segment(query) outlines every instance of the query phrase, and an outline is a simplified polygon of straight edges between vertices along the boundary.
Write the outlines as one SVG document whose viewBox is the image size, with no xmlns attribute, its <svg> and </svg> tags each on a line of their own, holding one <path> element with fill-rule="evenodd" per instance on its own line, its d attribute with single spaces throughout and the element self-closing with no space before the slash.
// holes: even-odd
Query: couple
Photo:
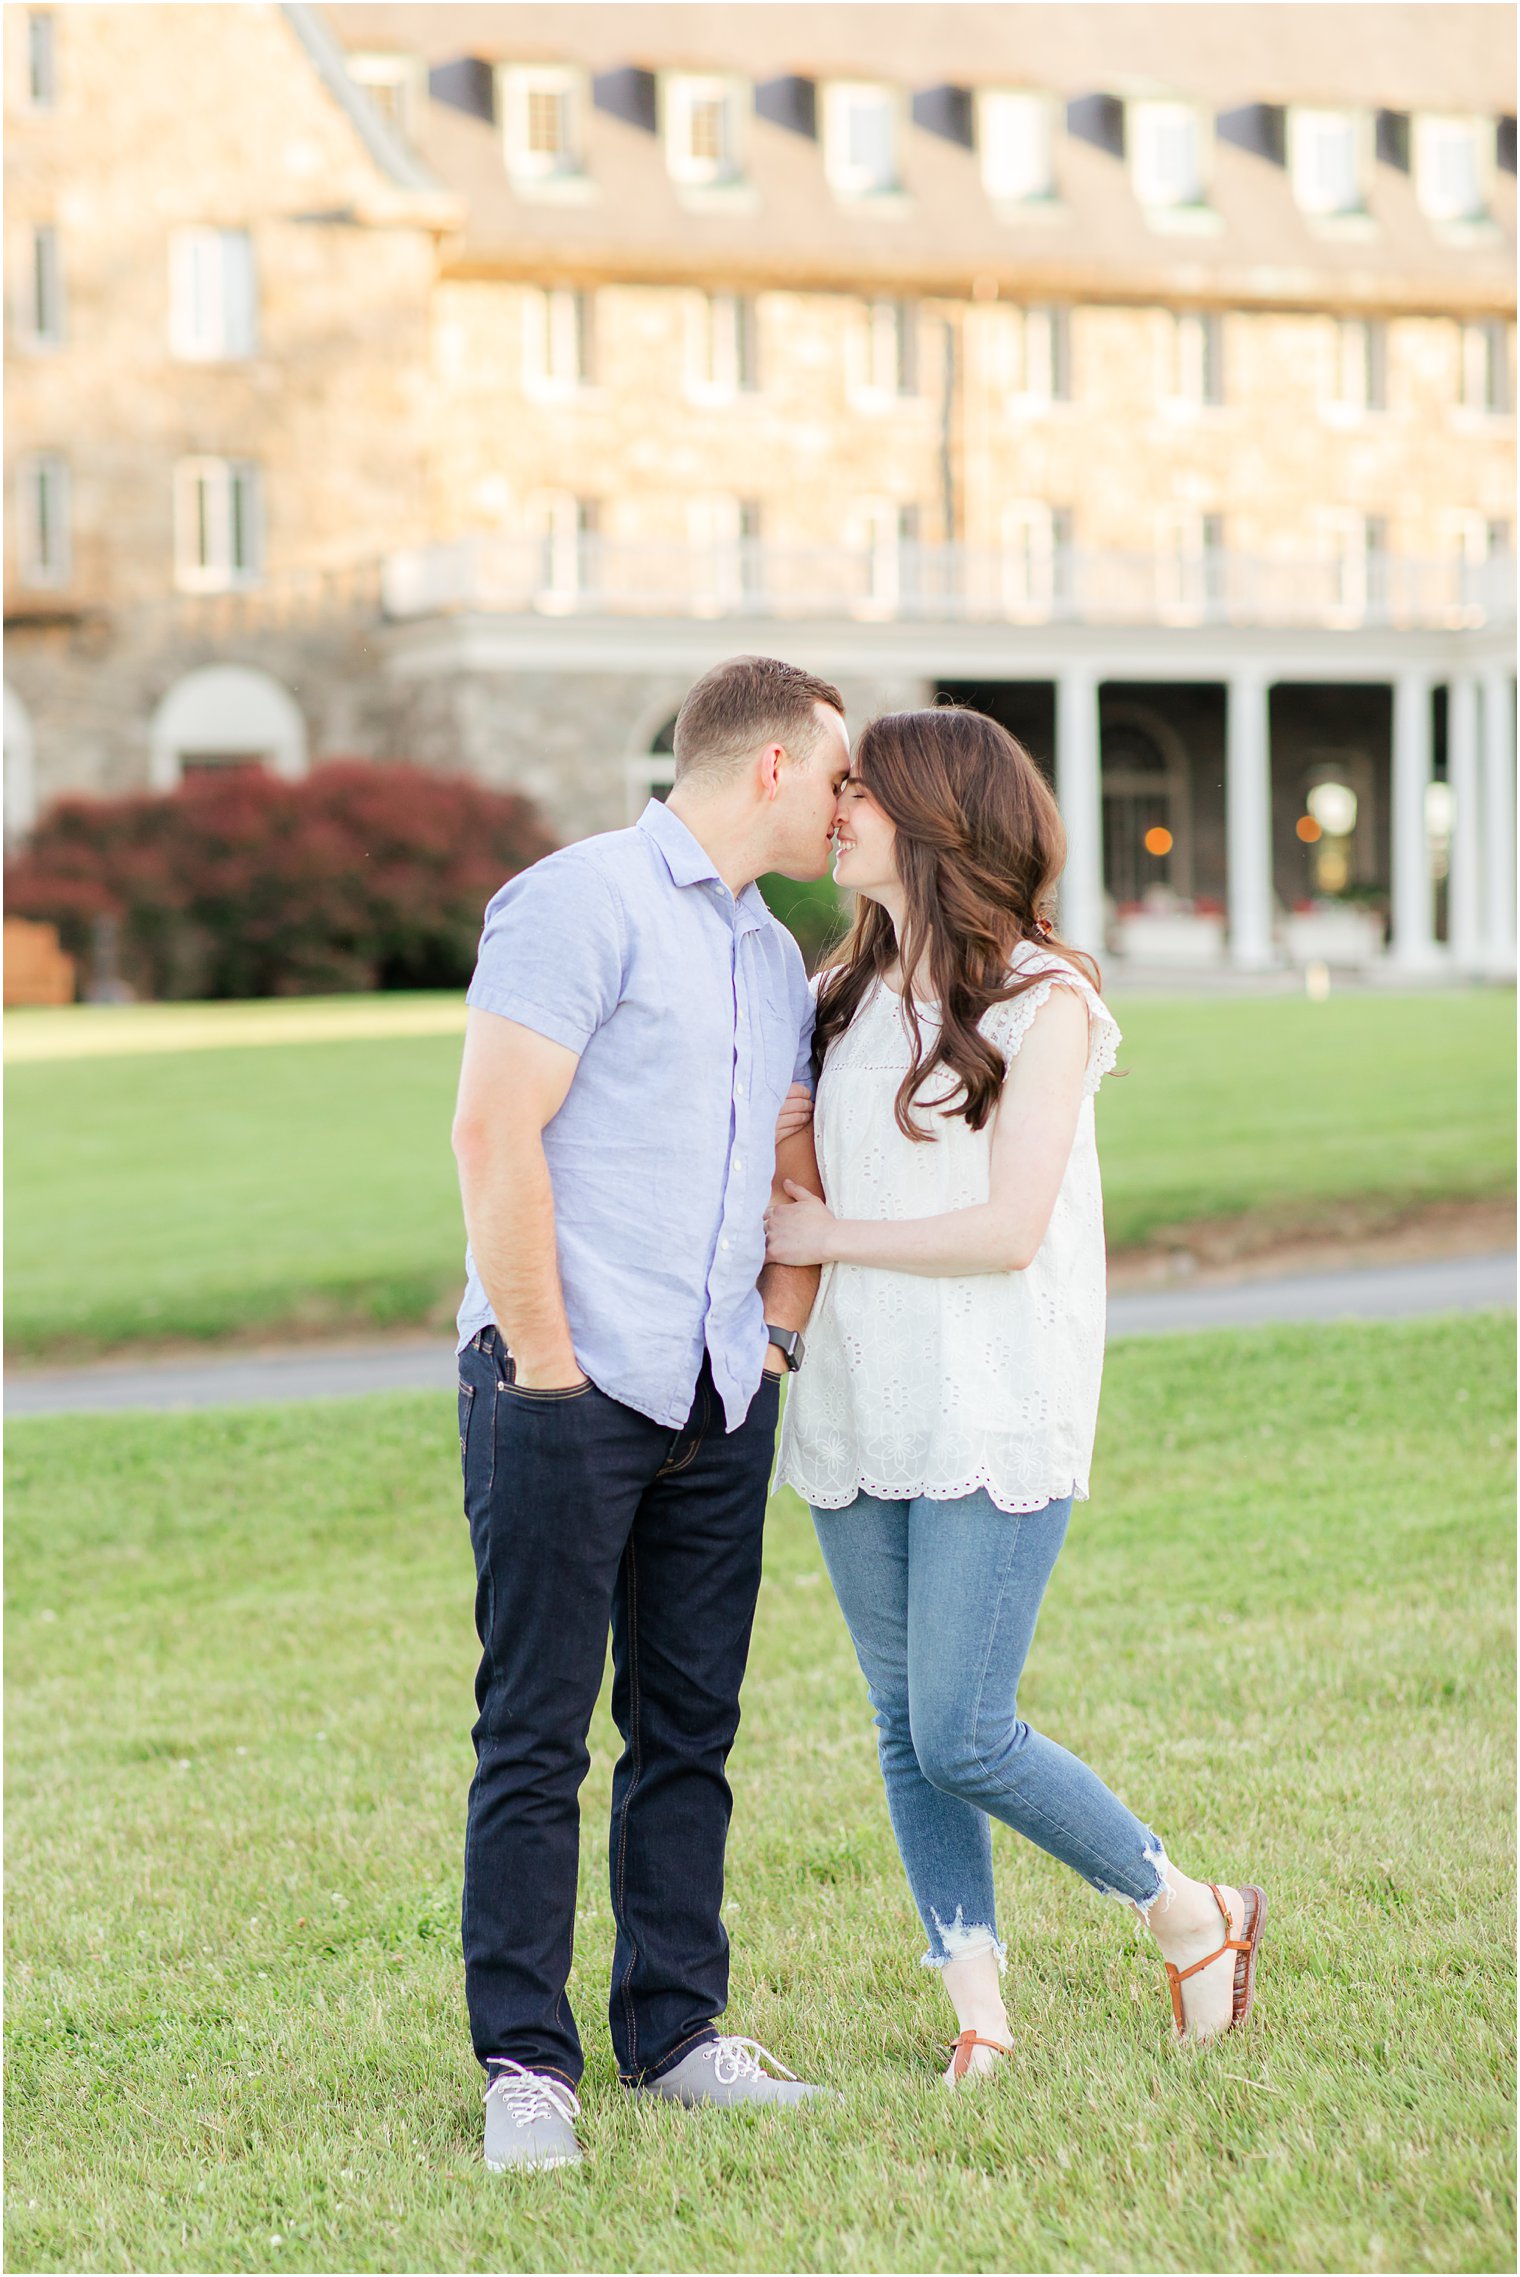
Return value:
<svg viewBox="0 0 1520 2277">
<path fill-rule="evenodd" d="M 508 883 L 490 904 L 474 982 L 454 1139 L 472 1255 L 460 1324 L 460 1442 L 482 1646 L 462 1904 L 471 2037 L 485 2072 L 485 2161 L 493 2168 L 574 2162 L 582 2052 L 567 2000 L 587 1738 L 611 1627 L 620 1754 L 611 1791 L 612 2040 L 625 2089 L 687 2104 L 796 2104 L 819 2092 L 746 2037 L 721 2031 L 729 1957 L 721 1915 L 731 1749 L 754 1611 L 782 1372 L 793 1371 L 779 1471 L 807 1500 L 873 1702 L 891 1820 L 930 1950 L 960 2027 L 947 2082 L 995 2069 L 1012 2053 L 1001 1995 L 989 1821 L 1008 1823 L 1145 1920 L 1166 1965 L 1178 2035 L 1211 2039 L 1245 2017 L 1266 1905 L 1261 1890 L 1192 1882 L 1090 1768 L 1018 1719 L 1016 1688 L 1074 1499 L 1085 1496 L 1104 1340 L 1104 1254 L 1092 1097 L 1119 1041 L 1088 961 L 1054 941 L 1046 914 L 1064 853 L 1059 815 L 1038 769 L 1005 731 L 978 713 L 938 708 L 876 720 L 850 752 L 839 691 L 795 667 L 753 656 L 722 663 L 691 688 L 675 725 L 676 787 L 632 828 L 571 844 Z M 810 990 L 798 950 L 758 894 L 759 875 L 821 876 L 832 853 L 859 914 L 838 959 Z"/>
</svg>

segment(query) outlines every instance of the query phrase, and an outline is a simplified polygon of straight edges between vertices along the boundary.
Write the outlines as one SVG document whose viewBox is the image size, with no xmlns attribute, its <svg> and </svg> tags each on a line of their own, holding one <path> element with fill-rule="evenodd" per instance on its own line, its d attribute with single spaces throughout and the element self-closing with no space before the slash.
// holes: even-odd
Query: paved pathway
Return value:
<svg viewBox="0 0 1520 2277">
<path fill-rule="evenodd" d="M 148 1362 L 106 1362 L 76 1370 L 28 1371 L 6 1377 L 5 1404 L 10 1416 L 132 1409 L 168 1411 L 203 1407 L 417 1390 L 452 1391 L 456 1380 L 453 1351 L 447 1337 L 296 1348 Z M 1399 1318 L 1431 1313 L 1515 1306 L 1516 1258 L 1501 1253 L 1381 1268 L 1196 1288 L 1180 1287 L 1115 1294 L 1109 1304 L 1110 1336 L 1150 1335 L 1262 1324 Z"/>
</svg>

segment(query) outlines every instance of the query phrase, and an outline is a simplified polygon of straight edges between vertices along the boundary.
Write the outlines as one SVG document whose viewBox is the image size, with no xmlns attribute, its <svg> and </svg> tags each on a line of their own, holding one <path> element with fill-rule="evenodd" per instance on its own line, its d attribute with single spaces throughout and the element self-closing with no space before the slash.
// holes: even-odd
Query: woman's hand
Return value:
<svg viewBox="0 0 1520 2277">
<path fill-rule="evenodd" d="M 778 1147 L 785 1141 L 808 1128 L 813 1119 L 814 1107 L 812 1095 L 805 1085 L 795 1083 L 789 1087 L 780 1111 L 776 1128 L 775 1140 Z"/>
<path fill-rule="evenodd" d="M 831 1245 L 837 1222 L 825 1203 L 816 1195 L 789 1179 L 782 1182 L 788 1201 L 774 1202 L 766 1215 L 767 1263 L 797 1266 L 823 1265 L 831 1261 Z"/>
</svg>

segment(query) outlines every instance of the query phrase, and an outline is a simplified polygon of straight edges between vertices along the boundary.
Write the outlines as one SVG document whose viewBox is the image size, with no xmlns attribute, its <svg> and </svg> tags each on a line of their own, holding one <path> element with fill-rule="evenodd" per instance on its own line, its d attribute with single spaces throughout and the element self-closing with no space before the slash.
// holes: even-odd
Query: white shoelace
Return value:
<svg viewBox="0 0 1520 2277">
<path fill-rule="evenodd" d="M 497 2097 L 519 2127 L 526 2128 L 539 2119 L 554 2114 L 570 2124 L 579 2116 L 581 2108 L 576 2093 L 563 2083 L 505 2060 L 500 2066 L 493 2066 L 497 2075 L 485 2091 L 485 2101 Z"/>
<path fill-rule="evenodd" d="M 760 2044 L 752 2039 L 736 2035 L 720 2035 L 714 2044 L 715 2077 L 721 2084 L 730 2084 L 742 2079 L 758 2079 L 766 2077 L 761 2061 L 774 2067 L 775 2072 L 787 2080 L 795 2081 L 798 2077 Z"/>
</svg>

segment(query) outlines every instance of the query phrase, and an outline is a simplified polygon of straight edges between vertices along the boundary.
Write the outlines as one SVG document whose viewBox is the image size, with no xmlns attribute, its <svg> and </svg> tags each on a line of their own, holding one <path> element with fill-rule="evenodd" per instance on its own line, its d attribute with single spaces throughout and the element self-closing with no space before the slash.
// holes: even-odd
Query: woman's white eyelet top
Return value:
<svg viewBox="0 0 1520 2277">
<path fill-rule="evenodd" d="M 983 1489 L 1002 1511 L 1026 1514 L 1067 1496 L 1086 1499 L 1101 1380 L 1106 1300 L 1104 1230 L 1092 1098 L 1114 1064 L 1121 1031 L 1096 991 L 1069 964 L 1032 944 L 1019 945 L 1013 970 L 1041 974 L 1040 984 L 989 1010 L 979 1028 L 1011 1061 L 1054 986 L 1074 987 L 1089 1009 L 1089 1047 L 1084 1096 L 1071 1153 L 1045 1239 L 1025 1270 L 943 1278 L 843 1264 L 825 1266 L 806 1340 L 806 1363 L 789 1388 L 777 1476 L 817 1508 L 841 1509 L 863 1491 L 879 1498 L 953 1500 Z M 840 1219 L 919 1219 L 987 1202 L 993 1124 L 973 1133 L 963 1119 L 918 1110 L 918 1120 L 938 1134 L 929 1145 L 907 1141 L 894 1120 L 895 1095 L 912 1058 L 900 997 L 878 979 L 848 1030 L 830 1045 L 817 1088 L 815 1137 L 826 1202 Z M 919 1002 L 920 1027 L 932 1034 L 935 1007 Z M 938 1072 L 926 1086 L 931 1095 L 945 1086 Z"/>
</svg>

